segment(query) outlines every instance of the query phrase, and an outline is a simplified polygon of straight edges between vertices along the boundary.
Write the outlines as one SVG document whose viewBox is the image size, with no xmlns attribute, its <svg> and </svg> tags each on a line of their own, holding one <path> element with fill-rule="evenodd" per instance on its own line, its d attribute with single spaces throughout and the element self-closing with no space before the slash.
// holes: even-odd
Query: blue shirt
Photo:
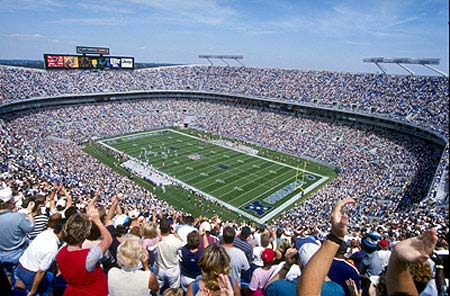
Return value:
<svg viewBox="0 0 450 296">
<path fill-rule="evenodd" d="M 202 252 L 201 250 L 197 250 L 197 251 L 193 253 L 185 246 L 180 251 L 180 268 L 181 274 L 187 277 L 195 279 L 195 278 L 201 274 L 201 271 L 198 263 L 199 261 L 200 256 Z"/>
<path fill-rule="evenodd" d="M 297 280 L 293 281 L 284 279 L 280 279 L 273 282 L 267 287 L 264 293 L 265 296 L 279 296 L 292 295 L 296 295 L 296 286 Z M 344 296 L 345 294 L 341 286 L 334 282 L 330 281 L 325 281 L 322 286 L 321 296 Z"/>
<path fill-rule="evenodd" d="M 348 288 L 345 282 L 346 280 L 350 279 L 350 278 L 354 280 L 357 286 L 358 290 L 361 289 L 361 282 L 359 272 L 356 267 L 344 259 L 334 258 L 332 264 L 328 273 L 328 277 L 333 281 L 337 283 L 342 287 L 344 291 L 346 296 L 351 296 L 350 290 Z"/>
<path fill-rule="evenodd" d="M 31 232 L 34 228 L 34 224 L 29 220 L 27 219 L 25 214 L 19 213 L 15 213 L 9 210 L 7 210 L 0 213 L 0 250 L 5 251 L 11 251 L 16 249 L 23 245 L 28 241 L 27 234 Z"/>
</svg>

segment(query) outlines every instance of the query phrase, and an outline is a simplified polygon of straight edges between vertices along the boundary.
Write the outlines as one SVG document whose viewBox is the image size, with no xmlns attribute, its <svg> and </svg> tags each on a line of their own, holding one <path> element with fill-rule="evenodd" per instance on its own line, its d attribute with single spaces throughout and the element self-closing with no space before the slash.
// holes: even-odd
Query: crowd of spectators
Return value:
<svg viewBox="0 0 450 296">
<path fill-rule="evenodd" d="M 0 97 L 0 103 L 4 103 L 36 97 L 72 94 L 133 91 L 142 90 L 191 90 L 210 91 L 254 96 L 296 103 L 302 103 L 372 114 L 411 123 L 448 135 L 448 78 L 436 76 L 383 75 L 364 73 L 344 73 L 321 71 L 307 71 L 264 68 L 203 66 L 180 66 L 174 67 L 128 71 L 41 71 L 7 67 L 0 67 L 0 82 L 2 86 Z"/>
<path fill-rule="evenodd" d="M 130 272 L 144 269 L 142 276 L 148 279 L 148 290 L 157 291 L 152 275 L 156 277 L 161 292 L 174 293 L 181 287 L 194 295 L 193 289 L 218 291 L 220 287 L 231 285 L 232 293 L 238 294 L 236 285 L 249 285 L 250 293 L 255 293 L 259 289 L 275 296 L 276 287 L 268 289 L 270 278 L 297 279 L 302 272 L 293 265 L 305 267 L 291 258 L 291 253 L 312 255 L 310 249 L 302 249 L 303 244 L 323 242 L 331 231 L 329 220 L 334 205 L 344 198 L 351 197 L 355 200 L 349 213 L 348 234 L 344 239 L 355 250 L 350 252 L 346 248 L 343 256 L 359 264 L 360 279 L 368 279 L 365 284 L 355 283 L 357 290 L 361 287 L 382 286 L 384 273 L 369 274 L 366 267 L 376 249 L 424 232 L 434 226 L 438 248 L 448 248 L 448 206 L 441 206 L 429 195 L 443 179 L 448 185 L 448 158 L 443 157 L 442 147 L 415 138 L 374 127 L 305 117 L 296 117 L 245 106 L 194 100 L 165 99 L 107 103 L 55 108 L 12 115 L 0 120 L 0 184 L 3 210 L 27 214 L 35 233 L 27 224 L 23 228 L 24 235 L 14 243 L 22 250 L 46 228 L 35 229 L 47 219 L 51 232 L 68 243 L 62 265 L 71 263 L 67 250 L 83 248 L 79 244 L 88 238 L 88 232 L 71 241 L 68 235 L 74 230 L 63 228 L 59 221 L 73 215 L 79 225 L 91 224 L 99 232 L 94 241 L 101 237 L 99 250 L 86 252 L 80 262 L 86 262 L 86 271 L 78 265 L 77 270 L 61 270 L 70 286 L 77 286 L 76 275 L 66 273 L 78 271 L 85 277 L 92 271 L 103 284 L 107 281 L 96 271 L 100 261 L 104 271 L 114 267 Z M 187 114 L 193 116 L 192 127 L 254 143 L 277 150 L 304 156 L 331 164 L 339 169 L 338 177 L 303 203 L 284 213 L 268 225 L 246 225 L 214 218 L 186 219 L 189 215 L 171 207 L 149 192 L 90 157 L 81 150 L 80 144 L 89 140 L 156 128 L 182 125 Z M 274 88 L 281 88 L 290 78 L 311 82 L 308 97 L 316 89 L 321 97 L 321 77 L 328 77 L 328 88 L 361 80 L 368 84 L 366 75 L 290 71 L 205 67 L 180 67 L 173 70 L 148 70 L 136 72 L 88 72 L 84 78 L 77 72 L 44 72 L 1 68 L 0 81 L 9 80 L 2 89 L 2 102 L 29 97 L 79 92 L 118 91 L 157 88 L 195 88 L 193 82 L 204 75 L 197 89 L 220 90 L 254 95 L 271 78 Z M 130 241 L 130 235 L 139 236 L 144 242 L 149 255 L 130 267 L 118 259 L 118 244 Z M 174 258 L 185 245 L 184 255 L 199 261 L 196 273 L 181 273 Z M 418 87 L 438 96 L 447 91 L 440 89 L 440 78 L 420 78 L 427 86 Z M 373 89 L 383 78 L 407 88 L 415 78 L 374 76 Z M 251 91 L 239 82 L 243 75 L 253 82 L 255 71 L 262 71 L 260 84 L 254 81 Z M 439 122 L 435 128 L 445 134 L 441 126 L 449 117 L 440 122 L 440 113 L 428 123 Z M 183 227 L 199 232 L 198 242 L 185 231 L 180 231 Z M 207 259 L 214 259 L 227 263 L 218 270 Z M 293 98 L 299 91 L 294 84 L 285 92 Z M 114 283 L 96 286 L 102 294 L 110 287 L 110 294 Z M 25 274 L 23 288 L 35 291 L 37 287 L 29 283 Z M 203 260 L 198 250 L 204 250 L 209 245 L 218 245 L 215 249 L 211 247 Z M 340 95 L 341 103 L 350 102 L 353 95 Z M 436 279 L 440 262 L 430 264 Z M 0 256 L 5 249 L 6 240 L 0 240 Z M 204 280 L 187 283 L 200 273 Z M 365 95 L 367 103 L 381 94 Z M 51 282 L 56 289 L 55 281 L 45 276 L 41 282 Z M 216 277 L 231 272 L 233 278 Z M 144 236 L 144 225 L 152 229 Z M 50 269 L 47 259 L 41 268 Z M 271 87 L 263 96 L 272 96 Z M 449 106 L 442 102 L 440 112 Z M 342 290 L 351 293 L 346 283 Z M 347 87 L 357 91 L 358 84 Z M 266 251 L 268 241 L 273 252 Z M 235 255 L 240 249 L 245 257 Z M 121 289 L 115 278 L 116 291 Z M 295 252 L 289 251 L 289 246 L 295 246 Z M 359 248 L 363 253 L 353 257 Z M 0 230 L 0 237 L 9 232 Z M 159 244 L 170 247 L 158 249 Z M 7 78 L 14 74 L 17 80 Z M 22 271 L 31 271 L 24 265 Z M 219 247 L 219 237 L 224 245 Z M 6 259 L 0 257 L 3 266 Z M 111 235 L 106 234 L 103 224 Z M 276 261 L 278 269 L 272 268 Z"/>
</svg>

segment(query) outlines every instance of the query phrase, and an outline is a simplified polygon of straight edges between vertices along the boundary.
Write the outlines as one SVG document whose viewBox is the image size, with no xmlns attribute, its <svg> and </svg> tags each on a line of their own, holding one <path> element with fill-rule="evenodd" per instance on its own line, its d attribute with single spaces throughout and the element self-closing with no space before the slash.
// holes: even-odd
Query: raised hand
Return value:
<svg viewBox="0 0 450 296">
<path fill-rule="evenodd" d="M 393 254 L 400 260 L 404 262 L 412 263 L 425 260 L 429 258 L 433 251 L 438 238 L 436 234 L 434 229 L 431 229 L 418 236 L 407 239 L 400 242 L 395 245 Z"/>
<path fill-rule="evenodd" d="M 345 198 L 347 199 L 340 200 L 336 205 L 332 211 L 331 216 L 331 229 L 332 227 L 331 233 L 338 237 L 338 238 L 343 239 L 346 234 L 348 233 L 347 230 L 347 226 L 349 219 L 349 218 L 346 214 L 342 212 L 342 209 L 347 205 L 355 203 L 354 199 L 352 198 Z"/>
<path fill-rule="evenodd" d="M 233 296 L 234 294 L 234 292 L 230 282 L 228 276 L 223 274 L 219 274 L 218 277 L 218 282 L 219 288 L 221 293 L 219 294 L 222 296 Z"/>
</svg>

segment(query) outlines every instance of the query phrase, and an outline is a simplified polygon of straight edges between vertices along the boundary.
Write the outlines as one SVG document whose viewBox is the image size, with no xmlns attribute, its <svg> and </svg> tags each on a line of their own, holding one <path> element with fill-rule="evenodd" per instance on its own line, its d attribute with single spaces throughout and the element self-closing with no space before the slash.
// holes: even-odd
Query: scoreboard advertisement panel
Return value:
<svg viewBox="0 0 450 296">
<path fill-rule="evenodd" d="M 121 58 L 121 65 L 123 69 L 133 69 L 134 67 L 134 59 L 132 58 Z"/>
<path fill-rule="evenodd" d="M 65 68 L 78 69 L 79 67 L 78 56 L 64 56 L 64 66 Z"/>
<path fill-rule="evenodd" d="M 46 68 L 63 68 L 64 66 L 64 60 L 63 56 L 57 55 L 47 55 L 45 59 Z"/>
<path fill-rule="evenodd" d="M 116 69 L 114 68 L 118 69 L 121 68 L 121 59 L 119 58 L 114 57 L 110 57 L 110 61 L 109 66 L 111 69 Z"/>
<path fill-rule="evenodd" d="M 79 62 L 79 68 L 82 69 L 91 69 L 92 67 L 91 61 L 90 57 L 84 56 L 82 56 L 78 58 Z"/>
<path fill-rule="evenodd" d="M 45 68 L 49 70 L 52 69 L 111 69 L 116 70 L 125 69 L 127 70 L 134 69 L 134 57 L 108 56 L 99 56 L 77 55 L 53 54 L 44 54 Z"/>
<path fill-rule="evenodd" d="M 109 48 L 99 47 L 80 46 L 76 46 L 76 52 L 80 54 L 98 54 L 109 55 Z"/>
</svg>

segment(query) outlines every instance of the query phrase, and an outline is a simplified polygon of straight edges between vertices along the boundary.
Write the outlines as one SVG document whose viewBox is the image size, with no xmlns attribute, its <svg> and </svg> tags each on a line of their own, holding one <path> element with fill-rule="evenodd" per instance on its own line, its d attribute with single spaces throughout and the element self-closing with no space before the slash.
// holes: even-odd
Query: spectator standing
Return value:
<svg viewBox="0 0 450 296">
<path fill-rule="evenodd" d="M 328 277 L 333 281 L 337 283 L 342 287 L 344 291 L 346 296 L 353 296 L 346 283 L 347 280 L 352 279 L 356 286 L 357 291 L 361 292 L 361 281 L 358 269 L 351 263 L 346 260 L 345 255 L 348 246 L 347 243 L 343 242 L 336 253 L 336 255 L 332 262 L 330 269 L 328 273 Z"/>
<path fill-rule="evenodd" d="M 225 250 L 223 246 L 215 244 L 212 244 L 203 251 L 199 261 L 199 265 L 201 270 L 201 276 L 189 284 L 186 295 L 189 296 L 199 295 L 198 292 L 207 290 L 207 295 L 224 295 L 229 296 L 233 295 L 237 296 L 240 295 L 240 291 L 238 281 L 230 276 L 231 266 L 230 257 Z M 223 293 L 224 283 L 226 281 L 228 288 L 227 293 Z"/>
<path fill-rule="evenodd" d="M 198 232 L 194 230 L 187 235 L 187 243 L 180 251 L 180 259 L 181 281 L 181 285 L 182 289 L 186 292 L 188 285 L 197 278 L 197 276 L 201 275 L 201 271 L 199 265 L 199 261 L 202 250 L 199 249 L 199 242 L 200 238 Z"/>
<path fill-rule="evenodd" d="M 108 288 L 110 296 L 148 295 L 150 289 L 155 294 L 159 288 L 155 275 L 150 271 L 149 267 L 148 254 L 142 241 L 137 236 L 131 236 L 119 245 L 117 252 L 117 259 L 120 269 L 115 267 L 111 268 L 108 273 Z"/>
<path fill-rule="evenodd" d="M 236 233 L 233 227 L 229 226 L 226 226 L 223 231 L 223 246 L 228 255 L 231 259 L 230 265 L 231 269 L 231 277 L 234 278 L 240 285 L 241 279 L 241 272 L 250 269 L 250 266 L 247 259 L 245 253 L 241 250 L 233 246 L 233 242 L 235 238 Z"/>
<path fill-rule="evenodd" d="M 52 280 L 55 276 L 48 271 L 53 262 L 58 251 L 60 241 L 63 222 L 61 214 L 57 213 L 52 215 L 48 221 L 48 229 L 38 234 L 25 251 L 19 260 L 19 264 L 16 269 L 16 275 L 18 279 L 16 283 L 16 287 L 22 285 L 27 291 L 29 296 L 39 293 L 46 295 L 50 295 L 52 288 Z"/>
<path fill-rule="evenodd" d="M 180 270 L 178 256 L 178 252 L 184 245 L 182 240 L 177 236 L 175 231 L 171 226 L 169 220 L 163 217 L 160 221 L 160 229 L 161 239 L 156 249 L 155 266 L 155 270 L 161 291 L 162 293 L 167 288 L 176 288 L 180 287 Z"/>
<path fill-rule="evenodd" d="M 96 200 L 94 197 L 87 207 L 87 215 L 79 213 L 72 215 L 66 222 L 63 228 L 62 237 L 67 244 L 57 253 L 56 260 L 59 268 L 63 277 L 67 281 L 67 285 L 64 296 L 92 295 L 105 296 L 108 294 L 107 280 L 105 275 L 99 264 L 104 254 L 108 249 L 112 241 L 111 235 L 101 221 L 97 208 L 95 206 Z M 99 244 L 89 249 L 82 249 L 81 246 L 85 239 L 90 235 L 91 223 L 95 223 L 99 230 L 103 239 Z"/>
<path fill-rule="evenodd" d="M 26 211 L 28 214 L 26 215 L 19 213 L 13 211 L 14 207 L 14 200 L 11 188 L 6 186 L 0 190 L 0 262 L 2 267 L 7 275 L 11 276 L 13 270 L 18 263 L 20 257 L 28 246 L 28 235 L 34 228 L 33 219 L 34 221 L 32 210 L 34 206 L 34 202 L 29 202 Z"/>
<path fill-rule="evenodd" d="M 193 231 L 198 231 L 193 225 L 195 221 L 193 217 L 189 215 L 182 218 L 183 224 L 177 229 L 177 233 L 184 243 L 185 245 L 187 242 L 187 235 Z"/>
<path fill-rule="evenodd" d="M 262 253 L 261 257 L 265 265 L 254 270 L 250 283 L 248 287 L 249 291 L 250 291 L 249 295 L 264 295 L 263 290 L 270 279 L 276 271 L 278 266 L 273 264 L 276 255 L 274 251 L 270 248 L 266 248 Z"/>
</svg>

